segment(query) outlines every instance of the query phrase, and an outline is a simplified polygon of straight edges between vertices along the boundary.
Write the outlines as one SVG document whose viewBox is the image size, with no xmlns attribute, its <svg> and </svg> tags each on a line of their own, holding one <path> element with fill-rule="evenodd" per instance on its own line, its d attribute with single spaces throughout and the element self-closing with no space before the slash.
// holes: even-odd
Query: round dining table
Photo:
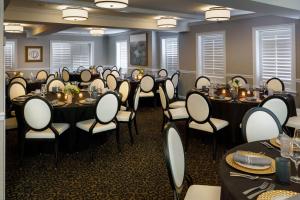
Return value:
<svg viewBox="0 0 300 200">
<path fill-rule="evenodd" d="M 237 172 L 247 174 L 246 172 L 240 171 L 228 165 L 225 159 L 228 154 L 235 152 L 239 150 L 249 151 L 259 153 L 263 153 L 268 156 L 274 159 L 277 157 L 280 157 L 280 152 L 275 149 L 268 148 L 259 142 L 253 142 L 240 145 L 228 151 L 227 153 L 220 162 L 219 167 L 218 173 L 221 181 L 221 200 L 248 200 L 247 196 L 242 193 L 244 191 L 250 188 L 260 185 L 267 180 L 260 179 L 252 180 L 240 177 L 231 177 L 229 172 Z M 288 185 L 284 185 L 280 184 L 275 181 L 275 173 L 268 175 L 258 175 L 261 177 L 265 177 L 273 179 L 267 182 L 275 184 L 275 190 L 285 190 L 292 191 L 300 193 L 300 184 L 292 183 L 292 182 Z M 291 176 L 296 174 L 295 168 L 293 163 L 291 161 Z"/>
<path fill-rule="evenodd" d="M 69 82 L 70 81 L 74 81 L 81 82 L 81 73 L 79 73 L 73 72 L 69 74 L 70 78 Z M 95 79 L 100 77 L 100 74 L 98 73 L 92 73 L 91 76 L 91 81 Z"/>
</svg>

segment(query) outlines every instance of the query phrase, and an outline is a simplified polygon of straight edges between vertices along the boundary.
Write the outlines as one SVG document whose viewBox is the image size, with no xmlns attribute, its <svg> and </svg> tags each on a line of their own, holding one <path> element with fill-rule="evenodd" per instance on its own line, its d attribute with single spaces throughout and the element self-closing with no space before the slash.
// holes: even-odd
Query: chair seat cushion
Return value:
<svg viewBox="0 0 300 200">
<path fill-rule="evenodd" d="M 287 122 L 286 125 L 288 127 L 297 128 L 295 129 L 300 129 L 300 116 L 293 116 L 295 117 L 290 117 Z"/>
<path fill-rule="evenodd" d="M 16 129 L 18 126 L 17 122 L 16 117 L 10 117 L 12 118 L 7 118 L 5 121 L 6 130 Z"/>
<path fill-rule="evenodd" d="M 133 113 L 130 111 L 124 111 L 120 110 L 117 114 L 116 118 L 117 118 L 118 121 L 123 122 L 128 122 L 134 118 L 135 114 L 133 111 Z M 132 113 L 131 119 L 129 120 L 131 113 Z"/>
<path fill-rule="evenodd" d="M 173 120 L 182 119 L 187 119 L 189 116 L 185 107 L 180 107 L 182 108 L 169 109 L 170 112 Z M 166 116 L 166 117 L 170 118 L 169 113 L 168 111 L 164 111 L 164 113 Z"/>
<path fill-rule="evenodd" d="M 201 199 L 208 200 L 220 200 L 221 196 L 221 187 L 217 186 L 198 185 L 197 185 L 194 185 L 190 186 L 185 196 L 184 200 L 197 200 Z"/>
<path fill-rule="evenodd" d="M 171 108 L 176 108 L 185 107 L 186 102 L 184 101 L 176 101 L 169 104 L 170 109 Z"/>
<path fill-rule="evenodd" d="M 195 129 L 203 131 L 212 133 L 214 132 L 212 126 L 207 122 L 203 124 L 200 124 L 194 121 L 191 121 L 189 124 L 189 128 Z M 227 121 L 219 119 L 214 118 L 210 118 L 211 121 L 215 126 L 217 130 L 217 131 L 227 126 L 228 126 L 229 123 Z"/>
<path fill-rule="evenodd" d="M 54 139 L 55 137 L 55 135 L 53 131 L 49 128 L 43 131 L 37 131 L 31 130 L 26 133 L 25 138 L 30 139 Z M 58 134 L 60 135 L 67 130 L 70 126 L 69 124 L 65 123 L 53 123 L 52 125 L 55 130 L 57 130 Z"/>
<path fill-rule="evenodd" d="M 113 122 L 111 122 L 107 124 L 103 124 L 97 123 L 93 130 L 92 134 L 97 133 L 104 132 L 110 130 L 116 129 L 116 124 Z M 95 121 L 95 119 L 89 119 L 91 120 L 87 120 L 81 121 L 76 123 L 76 127 L 77 127 L 87 132 L 89 132 L 90 127 L 92 126 Z"/>
<path fill-rule="evenodd" d="M 146 93 L 141 91 L 139 96 L 142 97 L 154 97 L 154 93 L 151 91 Z"/>
<path fill-rule="evenodd" d="M 127 107 L 122 105 L 120 106 L 120 110 L 125 111 L 127 110 Z"/>
</svg>

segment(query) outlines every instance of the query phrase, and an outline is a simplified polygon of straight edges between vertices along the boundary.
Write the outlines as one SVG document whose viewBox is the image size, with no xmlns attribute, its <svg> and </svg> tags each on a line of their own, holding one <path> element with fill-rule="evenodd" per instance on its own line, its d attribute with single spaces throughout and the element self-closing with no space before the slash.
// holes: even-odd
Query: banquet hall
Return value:
<svg viewBox="0 0 300 200">
<path fill-rule="evenodd" d="M 51 0 L 0 0 L 0 81 L 0 116 L 0 199 L 179 199 L 192 200 L 276 200 L 281 199 L 300 200 L 300 99 L 298 93 L 300 86 L 300 15 L 300 3 L 296 0 L 229 0 Z"/>
</svg>

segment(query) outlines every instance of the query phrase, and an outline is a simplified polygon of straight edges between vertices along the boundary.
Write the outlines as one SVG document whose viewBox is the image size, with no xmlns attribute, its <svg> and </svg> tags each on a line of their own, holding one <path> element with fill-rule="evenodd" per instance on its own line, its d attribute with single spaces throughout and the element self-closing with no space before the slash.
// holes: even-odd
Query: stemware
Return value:
<svg viewBox="0 0 300 200">
<path fill-rule="evenodd" d="M 41 87 L 41 92 L 43 97 L 45 97 L 46 91 L 46 84 L 42 84 Z"/>
<path fill-rule="evenodd" d="M 300 148 L 300 129 L 296 129 L 298 130 L 295 130 L 293 139 L 291 145 L 293 146 L 290 149 L 290 159 L 294 162 L 296 170 L 296 175 L 290 177 L 290 181 L 296 183 L 300 184 L 300 177 L 298 176 L 299 170 L 298 172 L 300 161 L 300 152 L 297 148 L 297 147 Z"/>
</svg>

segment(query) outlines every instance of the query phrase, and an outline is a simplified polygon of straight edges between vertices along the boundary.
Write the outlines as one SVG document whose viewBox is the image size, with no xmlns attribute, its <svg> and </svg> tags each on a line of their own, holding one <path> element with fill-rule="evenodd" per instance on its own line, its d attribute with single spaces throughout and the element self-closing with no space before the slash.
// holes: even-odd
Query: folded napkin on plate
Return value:
<svg viewBox="0 0 300 200">
<path fill-rule="evenodd" d="M 88 102 L 94 102 L 96 100 L 92 98 L 86 98 L 85 101 Z"/>
<path fill-rule="evenodd" d="M 287 200 L 300 200 L 300 194 L 297 195 L 286 199 Z"/>
<path fill-rule="evenodd" d="M 240 163 L 249 165 L 262 166 L 270 166 L 272 162 L 270 158 L 261 157 L 253 155 L 244 155 L 237 151 L 233 155 L 233 160 Z"/>
</svg>

